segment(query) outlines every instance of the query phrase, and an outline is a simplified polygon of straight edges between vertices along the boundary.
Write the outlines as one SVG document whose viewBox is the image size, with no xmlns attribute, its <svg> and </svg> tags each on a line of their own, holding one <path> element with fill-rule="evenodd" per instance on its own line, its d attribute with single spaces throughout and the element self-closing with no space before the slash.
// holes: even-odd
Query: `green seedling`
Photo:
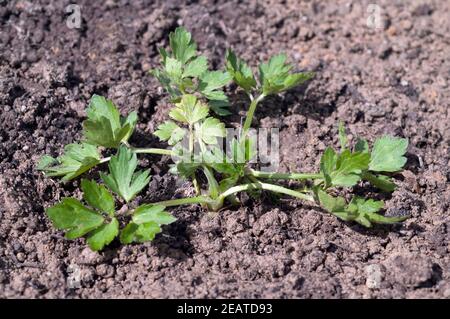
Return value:
<svg viewBox="0 0 450 319">
<path fill-rule="evenodd" d="M 168 143 L 168 148 L 137 148 L 130 145 L 129 140 L 134 131 L 138 118 L 135 111 L 123 118 L 114 103 L 100 96 L 94 95 L 87 110 L 87 118 L 83 123 L 83 136 L 80 142 L 67 145 L 63 154 L 56 158 L 44 155 L 37 167 L 47 176 L 61 176 L 64 181 L 72 180 L 98 165 L 108 163 L 109 173 L 100 172 L 101 185 L 94 181 L 82 180 L 81 185 L 85 204 L 74 198 L 65 198 L 59 203 L 47 209 L 47 214 L 57 229 L 65 230 L 67 238 L 71 239 L 86 236 L 88 245 L 94 250 L 101 250 L 118 236 L 123 244 L 150 241 L 161 231 L 161 226 L 176 221 L 166 209 L 173 206 L 192 204 L 199 204 L 207 210 L 217 212 L 226 205 L 239 205 L 239 193 L 245 192 L 254 195 L 264 191 L 289 196 L 318 205 L 328 212 L 345 221 L 358 223 L 368 228 L 375 224 L 390 224 L 404 221 L 408 216 L 388 217 L 379 213 L 385 205 L 382 201 L 355 196 L 348 203 L 345 198 L 336 194 L 343 188 L 351 188 L 366 181 L 383 192 L 392 192 L 396 186 L 391 174 L 401 170 L 406 162 L 405 154 L 408 146 L 407 139 L 384 136 L 375 140 L 372 149 L 366 140 L 359 138 L 353 147 L 349 145 L 344 126 L 340 123 L 338 137 L 340 144 L 339 151 L 329 147 L 323 152 L 318 172 L 294 173 L 265 172 L 256 170 L 250 161 L 255 157 L 254 150 L 255 141 L 249 133 L 257 105 L 267 96 L 277 94 L 304 83 L 313 77 L 313 73 L 294 73 L 284 54 L 274 56 L 266 63 L 260 63 L 258 76 L 254 75 L 253 70 L 231 50 L 226 52 L 225 70 L 209 71 L 207 58 L 198 54 L 196 45 L 190 33 L 180 27 L 169 35 L 170 50 L 161 49 L 161 67 L 151 71 L 168 93 L 174 105 L 169 113 L 170 119 L 160 125 L 154 133 L 160 140 Z M 149 204 L 144 204 L 120 214 L 116 211 L 116 203 L 127 204 L 127 208 L 135 206 L 136 196 L 145 189 L 151 178 L 149 171 L 136 171 L 138 164 L 138 154 L 168 155 L 174 160 L 169 171 L 182 178 L 191 180 L 196 192 L 196 196 L 166 200 Z M 230 81 L 234 81 L 248 96 L 250 104 L 240 134 L 229 142 L 229 152 L 225 152 L 221 141 L 226 135 L 225 124 L 216 116 L 227 116 L 232 110 L 223 89 Z M 298 190 L 288 188 L 278 183 L 283 180 L 302 181 L 302 188 Z M 102 157 L 105 147 L 115 154 L 109 157 Z"/>
</svg>

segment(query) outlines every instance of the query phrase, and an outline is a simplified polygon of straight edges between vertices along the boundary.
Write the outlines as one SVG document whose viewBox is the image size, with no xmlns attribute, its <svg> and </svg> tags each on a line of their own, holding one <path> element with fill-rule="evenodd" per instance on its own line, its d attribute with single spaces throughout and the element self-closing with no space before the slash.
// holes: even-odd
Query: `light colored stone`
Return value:
<svg viewBox="0 0 450 319">
<path fill-rule="evenodd" d="M 365 270 L 366 274 L 366 286 L 370 289 L 379 289 L 384 276 L 383 275 L 383 271 L 382 267 L 378 264 L 373 264 L 366 266 Z"/>
</svg>

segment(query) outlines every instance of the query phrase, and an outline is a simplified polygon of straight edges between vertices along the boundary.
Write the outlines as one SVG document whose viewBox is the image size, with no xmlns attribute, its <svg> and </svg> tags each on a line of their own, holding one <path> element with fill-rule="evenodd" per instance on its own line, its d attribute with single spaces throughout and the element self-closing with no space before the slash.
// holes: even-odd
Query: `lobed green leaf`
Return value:
<svg viewBox="0 0 450 319">
<path fill-rule="evenodd" d="M 123 198 L 127 202 L 134 198 L 150 181 L 149 171 L 139 171 L 135 172 L 138 163 L 136 154 L 129 149 L 123 146 L 122 145 L 119 149 L 117 154 L 111 157 L 109 164 L 109 168 L 110 174 L 108 175 L 100 173 L 101 177 L 108 188 Z"/>
<path fill-rule="evenodd" d="M 157 131 L 154 132 L 154 136 L 155 135 L 160 138 L 161 141 L 168 141 L 169 146 L 170 145 L 174 145 L 176 144 L 183 139 L 186 133 L 185 129 L 181 128 L 175 123 L 171 121 L 167 121 L 160 125 L 159 124 Z"/>
<path fill-rule="evenodd" d="M 208 117 L 201 123 L 196 131 L 197 138 L 202 140 L 205 144 L 217 144 L 217 138 L 226 136 L 225 124 L 221 122 L 217 118 Z"/>
<path fill-rule="evenodd" d="M 63 176 L 63 181 L 68 181 L 79 176 L 93 167 L 100 163 L 100 156 L 96 146 L 85 143 L 78 144 L 72 143 L 74 144 L 69 144 L 64 147 L 64 154 L 55 159 L 51 156 L 45 155 L 42 157 L 37 166 L 37 169 L 43 171 L 46 176 Z"/>
<path fill-rule="evenodd" d="M 52 221 L 55 228 L 66 231 L 66 238 L 70 239 L 74 239 L 82 236 L 102 225 L 105 219 L 102 215 L 84 206 L 81 202 L 74 198 L 64 198 L 61 203 L 56 204 L 52 207 L 47 209 L 47 214 Z"/>
<path fill-rule="evenodd" d="M 148 241 L 152 241 L 158 233 L 162 232 L 160 225 L 154 222 L 150 222 L 142 224 L 138 224 L 131 222 L 121 231 L 120 237 L 120 241 L 124 244 L 129 244 L 134 242 L 141 243 Z"/>
<path fill-rule="evenodd" d="M 84 179 L 81 182 L 81 188 L 83 192 L 83 198 L 91 207 L 108 214 L 111 216 L 114 216 L 115 206 L 114 199 L 105 186 L 97 184 L 95 181 L 91 181 Z"/>
<path fill-rule="evenodd" d="M 379 172 L 395 172 L 401 170 L 405 164 L 407 160 L 404 156 L 406 152 L 408 145 L 408 140 L 403 138 L 397 138 L 389 136 L 383 136 L 375 141 L 371 156 L 369 167 L 369 170 Z"/>
<path fill-rule="evenodd" d="M 313 73 L 298 73 L 290 74 L 292 66 L 286 62 L 287 58 L 285 54 L 281 54 L 274 56 L 266 63 L 262 63 L 259 67 L 259 77 L 262 88 L 262 93 L 265 95 L 276 94 L 301 84 L 305 82 L 313 77 Z"/>
<path fill-rule="evenodd" d="M 192 125 L 201 120 L 207 117 L 209 111 L 208 107 L 199 101 L 197 99 L 194 95 L 184 95 L 179 103 L 176 103 L 176 107 L 171 110 L 169 114 L 170 117 L 175 120 L 189 125 Z"/>
<path fill-rule="evenodd" d="M 87 242 L 90 248 L 94 251 L 98 251 L 102 250 L 105 246 L 109 244 L 118 236 L 119 232 L 119 224 L 116 218 L 112 218 L 110 222 L 102 225 L 91 232 L 87 238 Z"/>
<path fill-rule="evenodd" d="M 251 69 L 245 62 L 238 58 L 232 50 L 227 50 L 226 57 L 226 68 L 228 72 L 236 83 L 239 86 L 247 92 L 249 92 L 257 86 L 257 83 L 254 77 L 253 73 Z"/>
<path fill-rule="evenodd" d="M 128 117 L 121 119 L 119 111 L 112 101 L 108 100 L 101 96 L 97 95 L 93 95 L 87 110 L 87 115 L 88 119 L 83 122 L 83 129 L 84 139 L 90 144 L 112 148 L 117 148 L 121 142 L 126 141 L 131 136 L 137 121 L 137 113 L 131 113 Z"/>
<path fill-rule="evenodd" d="M 169 41 L 173 56 L 179 61 L 183 64 L 185 64 L 196 55 L 196 51 L 197 45 L 193 40 L 191 34 L 183 27 L 177 27 L 174 32 L 169 33 Z"/>
<path fill-rule="evenodd" d="M 165 206 L 159 205 L 145 204 L 138 207 L 134 210 L 132 219 L 135 224 L 143 224 L 151 222 L 154 222 L 160 225 L 167 225 L 172 223 L 177 220 L 169 213 L 165 211 Z"/>
</svg>

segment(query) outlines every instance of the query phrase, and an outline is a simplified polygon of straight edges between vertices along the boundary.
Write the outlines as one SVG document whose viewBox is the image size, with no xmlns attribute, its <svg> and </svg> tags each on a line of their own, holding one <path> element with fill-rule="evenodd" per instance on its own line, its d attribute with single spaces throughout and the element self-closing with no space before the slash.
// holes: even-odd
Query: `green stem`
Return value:
<svg viewBox="0 0 450 319">
<path fill-rule="evenodd" d="M 189 152 L 190 160 L 192 163 L 194 156 L 194 137 L 192 125 L 189 125 Z M 194 186 L 196 194 L 196 195 L 200 195 L 201 191 L 200 186 L 197 179 L 196 175 L 195 171 L 192 177 L 192 182 Z"/>
<path fill-rule="evenodd" d="M 213 173 L 209 167 L 205 165 L 204 167 L 203 165 L 203 170 L 208 182 L 208 187 L 209 195 L 212 199 L 216 199 L 219 195 L 219 186 L 217 181 Z"/>
<path fill-rule="evenodd" d="M 268 172 L 256 171 L 252 169 L 248 169 L 247 172 L 248 175 L 251 176 L 258 178 L 275 179 L 295 180 L 310 179 L 322 179 L 324 175 L 317 173 L 272 173 Z"/>
<path fill-rule="evenodd" d="M 241 135 L 242 138 L 246 136 L 247 135 L 252 123 L 253 117 L 257 106 L 259 102 L 263 100 L 266 97 L 264 96 L 266 95 L 262 94 L 257 97 L 257 98 L 252 100 L 248 111 L 247 112 L 246 118 L 243 126 L 242 137 Z"/>
<path fill-rule="evenodd" d="M 168 149 L 150 148 L 138 148 L 130 147 L 130 148 L 134 153 L 139 154 L 143 153 L 148 154 L 166 155 L 170 155 L 169 156 L 175 155 L 173 151 Z"/>
<path fill-rule="evenodd" d="M 125 144 L 130 150 L 137 154 L 143 153 L 150 154 L 164 155 L 168 155 L 170 156 L 175 155 L 172 150 L 155 148 L 136 148 L 132 147 L 128 144 Z M 103 163 L 109 162 L 111 159 L 111 157 L 106 157 L 101 159 L 100 160 L 100 164 Z"/>
<path fill-rule="evenodd" d="M 191 159 L 193 158 L 194 154 L 193 155 L 194 149 L 194 137 L 192 125 L 189 125 L 189 154 Z"/>
<path fill-rule="evenodd" d="M 214 200 L 206 196 L 201 196 L 186 198 L 177 199 L 157 202 L 152 204 L 157 205 L 167 206 L 165 207 L 192 204 L 207 204 L 214 212 L 222 208 L 225 198 L 239 192 L 246 191 L 253 189 L 261 189 L 283 194 L 295 197 L 306 201 L 315 202 L 313 196 L 307 195 L 284 187 L 276 185 L 265 183 L 257 182 L 259 183 L 250 183 L 236 186 L 232 187 L 218 196 L 216 200 Z"/>
<path fill-rule="evenodd" d="M 170 206 L 174 206 L 190 204 L 207 204 L 211 202 L 211 199 L 205 196 L 199 196 L 195 197 L 192 197 L 177 199 L 162 201 L 154 203 L 152 204 L 156 205 L 160 205 L 168 207 Z"/>
<path fill-rule="evenodd" d="M 217 200 L 222 200 L 228 196 L 238 192 L 245 191 L 257 188 L 266 190 L 291 196 L 305 200 L 309 201 L 314 202 L 314 198 L 312 196 L 301 193 L 281 186 L 265 183 L 251 183 L 235 186 L 229 189 L 220 195 Z"/>
<path fill-rule="evenodd" d="M 111 157 L 106 157 L 101 159 L 100 158 L 100 163 L 105 163 L 109 161 L 110 161 Z"/>
</svg>

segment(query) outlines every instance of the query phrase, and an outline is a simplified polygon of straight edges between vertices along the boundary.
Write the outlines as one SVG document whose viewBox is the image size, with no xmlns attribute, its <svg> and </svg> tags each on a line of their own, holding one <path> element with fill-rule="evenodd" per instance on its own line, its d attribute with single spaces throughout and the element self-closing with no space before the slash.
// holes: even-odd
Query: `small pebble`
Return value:
<svg viewBox="0 0 450 319">
<path fill-rule="evenodd" d="M 366 276 L 367 276 L 366 281 L 366 286 L 370 289 L 379 289 L 381 285 L 381 281 L 383 280 L 383 276 L 382 267 L 378 264 L 371 264 L 373 265 L 369 265 L 365 268 Z"/>
<path fill-rule="evenodd" d="M 20 262 L 24 262 L 26 258 L 25 254 L 23 253 L 18 253 L 16 256 L 17 260 Z"/>
</svg>

